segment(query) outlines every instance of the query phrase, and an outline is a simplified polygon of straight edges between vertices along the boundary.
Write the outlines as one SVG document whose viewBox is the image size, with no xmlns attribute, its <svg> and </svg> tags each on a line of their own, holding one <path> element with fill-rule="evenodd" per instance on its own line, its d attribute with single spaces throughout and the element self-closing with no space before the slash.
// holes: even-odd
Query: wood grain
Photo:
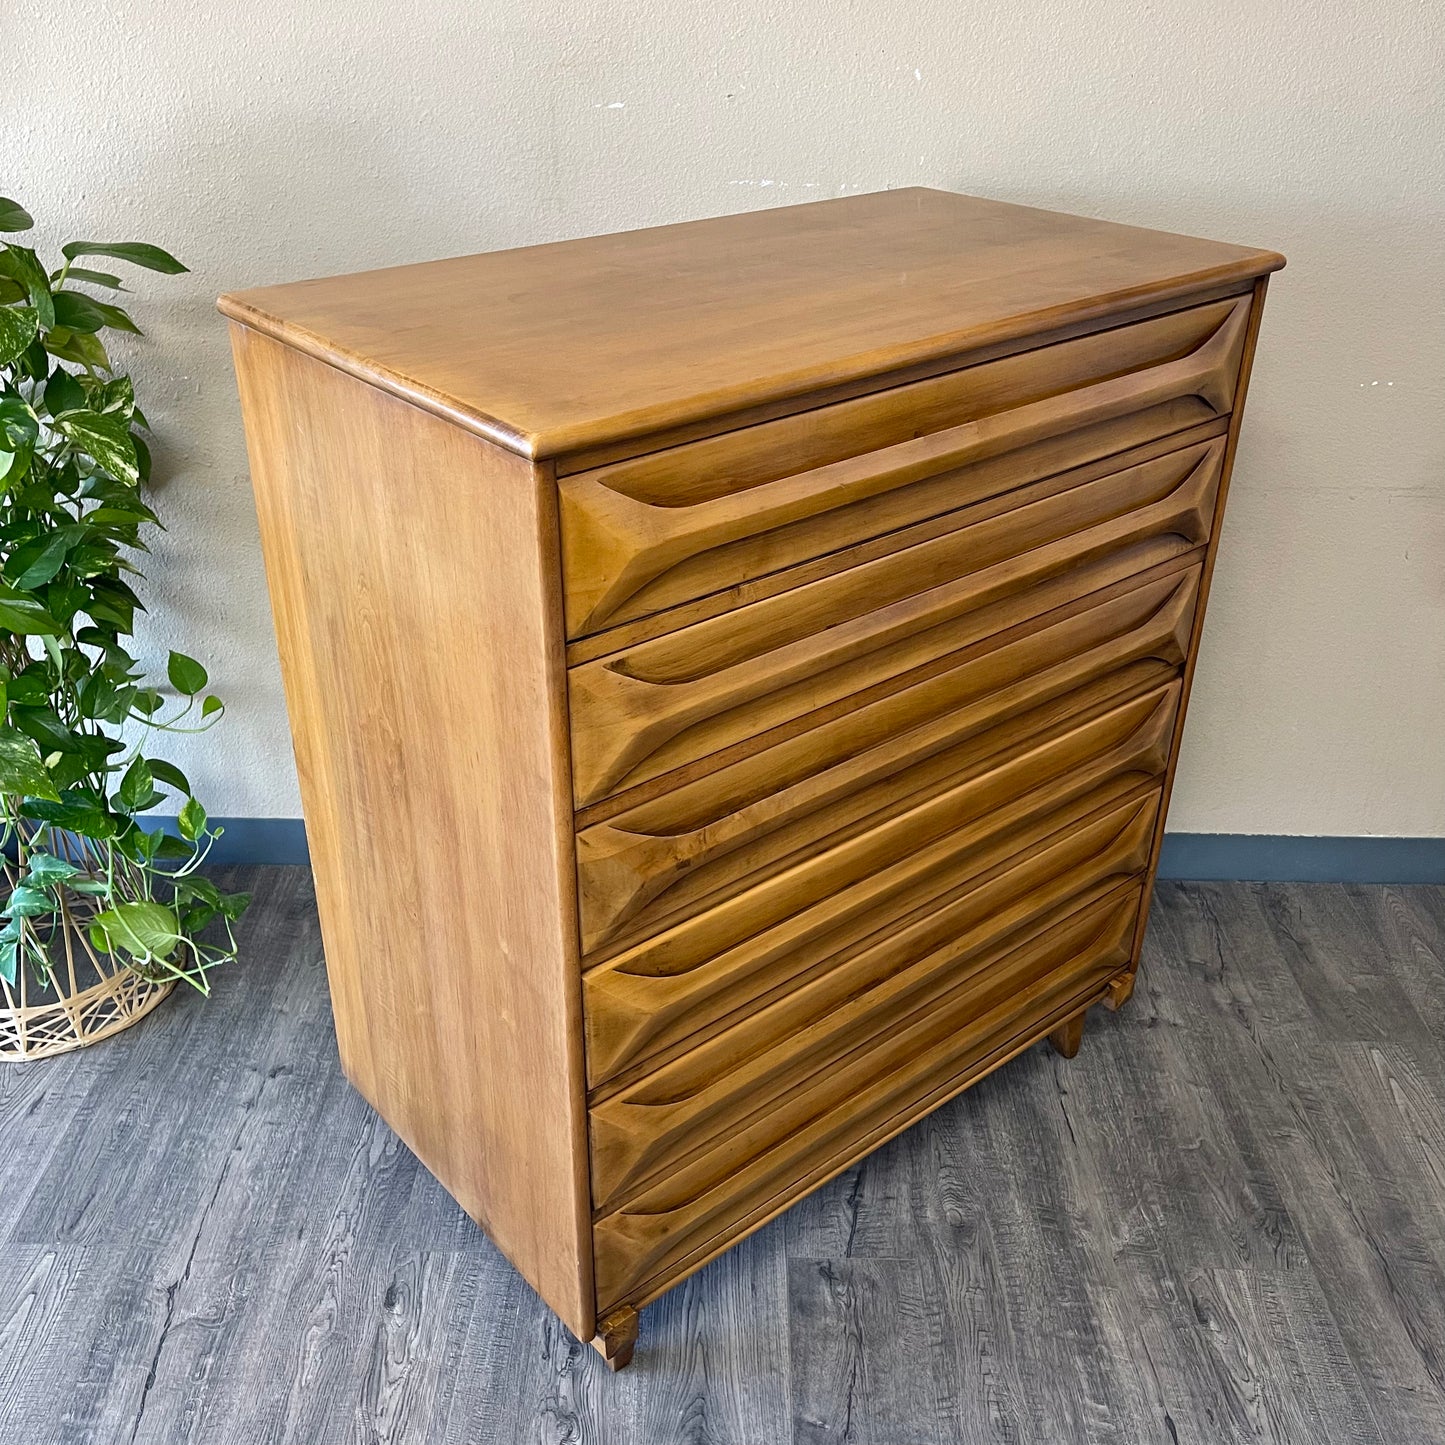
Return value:
<svg viewBox="0 0 1445 1445">
<path fill-rule="evenodd" d="M 769 1112 L 744 1123 L 714 1149 L 697 1154 L 596 1222 L 595 1248 L 599 1303 L 650 1299 L 699 1262 L 781 1211 L 791 1201 L 929 1111 L 1100 995 L 1109 975 L 1126 961 L 1140 896 L 1138 884 L 1128 884 L 1063 918 L 1052 918 L 981 965 L 949 995 Z"/>
<path fill-rule="evenodd" d="M 969 753 L 993 757 L 1018 736 L 1002 725 L 1069 693 L 1071 714 L 1078 719 L 1111 694 L 1121 698 L 1176 675 L 1183 661 L 1197 589 L 1197 569 L 1171 573 L 1078 610 L 1065 607 L 988 636 L 956 654 L 937 649 L 952 667 L 929 667 L 914 685 L 876 700 L 579 832 L 577 847 L 582 939 L 587 954 L 620 936 L 653 931 L 666 920 L 711 905 L 795 861 L 862 820 L 880 822 L 957 769 Z"/>
<path fill-rule="evenodd" d="M 966 984 L 982 1010 L 998 971 L 991 956 L 1000 943 L 1045 915 L 1075 912 L 1143 871 L 1157 806 L 1157 794 L 1125 803 L 1086 826 L 1049 838 L 985 882 L 967 879 L 935 909 L 859 941 L 807 982 L 592 1107 L 590 1121 L 594 1207 L 605 1210 L 676 1165 L 680 1159 L 734 1132 L 758 1113 L 836 1069 L 851 1055 L 874 1046 L 918 1013 L 932 1010 Z"/>
<path fill-rule="evenodd" d="M 244 327 L 232 328 L 266 563 L 319 901 L 341 1055 L 350 1078 L 580 1337 L 592 1336 L 587 1184 L 560 626 L 555 589 L 555 517 L 550 479 L 522 459 Z M 458 486 L 487 488 L 487 508 L 456 505 Z M 508 666 L 478 664 L 505 651 Z"/>
<path fill-rule="evenodd" d="M 1199 604 L 1196 610 L 1184 673 L 1183 696 L 1164 787 L 1164 804 L 1158 821 L 1146 887 L 1145 904 L 1141 912 L 1132 952 L 1132 966 L 1136 968 L 1143 946 L 1149 899 L 1161 849 L 1186 716 L 1205 618 L 1210 585 L 1218 555 L 1220 532 L 1233 464 L 1239 441 L 1249 381 L 1262 318 L 1268 282 L 1267 276 L 1262 276 L 1255 282 L 1255 293 L 1238 373 L 1236 389 L 1214 505 L 1215 509 L 1201 583 Z"/>
<path fill-rule="evenodd" d="M 579 806 L 709 756 L 929 660 L 948 635 L 939 630 L 1000 599 L 1101 562 L 1089 579 L 1096 587 L 1185 553 L 1207 540 L 1223 446 L 1216 440 L 1035 499 L 1028 487 L 1010 495 L 1010 507 L 970 519 L 966 508 L 955 530 L 942 537 L 570 671 L 574 793 Z"/>
<path fill-rule="evenodd" d="M 706 1027 L 726 1013 L 820 965 L 837 940 L 835 930 L 886 906 L 889 893 L 927 880 L 940 890 L 960 880 L 951 868 L 968 869 L 971 851 L 1071 803 L 1092 797 L 1096 806 L 1124 791 L 1153 783 L 1163 773 L 1178 684 L 1142 696 L 1076 727 L 1063 707 L 1031 745 L 1001 758 L 979 758 L 944 789 L 865 832 L 845 837 L 800 863 L 616 955 L 585 976 L 589 1069 L 598 1078 L 643 1046 Z"/>
<path fill-rule="evenodd" d="M 1264 290 L 1277 255 L 917 190 L 225 297 L 233 332 L 344 1064 L 351 1077 L 557 1311 L 615 1369 L 630 1360 L 643 1306 L 942 1102 L 1046 1037 L 1072 1058 L 1087 1009 L 1134 993 L 1138 950 Z M 446 1264 L 406 1258 L 394 1272 L 383 1354 L 410 1359 L 427 1299 L 450 1288 Z M 403 1416 L 408 1382 L 384 1371 L 357 1388 L 369 1421 Z M 556 1409 L 562 1434 L 581 1418 L 565 1371 Z"/>
<path fill-rule="evenodd" d="M 931 190 L 905 189 L 692 223 L 249 291 L 223 298 L 226 314 L 525 454 L 542 457 L 650 433 L 1077 322 L 1107 319 L 1113 310 L 1251 279 L 1284 264 L 1277 254 Z"/>
<path fill-rule="evenodd" d="M 564 572 L 569 635 L 575 636 L 690 600 L 1018 487 L 1224 415 L 1231 407 L 1251 303 L 1240 299 L 1196 308 L 1000 360 L 563 479 L 560 485 Z"/>
</svg>

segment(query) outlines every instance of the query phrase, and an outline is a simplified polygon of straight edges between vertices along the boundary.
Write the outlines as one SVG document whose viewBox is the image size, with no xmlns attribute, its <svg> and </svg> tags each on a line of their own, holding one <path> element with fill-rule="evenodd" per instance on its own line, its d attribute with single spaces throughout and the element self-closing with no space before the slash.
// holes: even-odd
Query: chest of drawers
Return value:
<svg viewBox="0 0 1445 1445">
<path fill-rule="evenodd" d="M 1072 1055 L 1087 1008 L 1131 992 L 1267 276 L 1279 255 L 938 192 L 911 189 L 226 296 L 343 1064 L 349 1077 L 577 1335 L 625 1364 L 642 1306 L 929 1110 L 1044 1037 Z"/>
</svg>

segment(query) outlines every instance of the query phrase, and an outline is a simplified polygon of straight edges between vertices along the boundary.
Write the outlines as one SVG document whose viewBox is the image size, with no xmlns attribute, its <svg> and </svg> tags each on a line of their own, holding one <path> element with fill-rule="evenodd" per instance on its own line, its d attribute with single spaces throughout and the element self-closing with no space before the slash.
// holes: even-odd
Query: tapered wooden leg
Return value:
<svg viewBox="0 0 1445 1445">
<path fill-rule="evenodd" d="M 1066 1059 L 1072 1059 L 1078 1053 L 1081 1043 L 1084 1024 L 1084 1015 L 1082 1011 L 1048 1034 L 1048 1039 L 1053 1048 Z"/>
<path fill-rule="evenodd" d="M 622 1306 L 597 1321 L 597 1336 L 592 1341 L 592 1345 L 604 1358 L 610 1370 L 615 1372 L 624 1368 L 631 1362 L 639 1330 L 640 1318 L 638 1311 L 630 1306 Z"/>
<path fill-rule="evenodd" d="M 1133 968 L 1114 976 L 1109 982 L 1104 1001 L 1111 1010 L 1116 1011 L 1128 1002 L 1134 991 L 1136 972 Z"/>
</svg>

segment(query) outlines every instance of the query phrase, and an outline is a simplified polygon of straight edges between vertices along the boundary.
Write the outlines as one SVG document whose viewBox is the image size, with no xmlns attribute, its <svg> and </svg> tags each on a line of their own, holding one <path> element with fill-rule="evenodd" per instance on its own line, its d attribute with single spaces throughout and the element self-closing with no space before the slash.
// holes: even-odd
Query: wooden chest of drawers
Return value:
<svg viewBox="0 0 1445 1445">
<path fill-rule="evenodd" d="M 1279 255 L 917 189 L 260 290 L 227 297 L 342 1057 L 347 1074 L 576 1334 L 625 1364 L 641 1306 L 921 1115 L 1044 1036 L 1071 1055 L 1087 1008 L 1126 999 L 1133 981 L 1267 275 Z"/>
</svg>

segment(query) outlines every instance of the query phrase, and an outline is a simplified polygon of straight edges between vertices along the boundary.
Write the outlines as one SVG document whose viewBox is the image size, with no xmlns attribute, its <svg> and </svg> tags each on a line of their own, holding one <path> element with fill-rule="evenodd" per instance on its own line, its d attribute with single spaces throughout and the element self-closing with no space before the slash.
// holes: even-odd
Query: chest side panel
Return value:
<svg viewBox="0 0 1445 1445">
<path fill-rule="evenodd" d="M 580 1338 L 591 1338 L 594 1321 L 567 748 L 553 485 L 545 470 L 334 369 L 239 326 L 232 328 L 260 525 L 308 833 L 341 1057 L 350 1079 Z"/>
</svg>

